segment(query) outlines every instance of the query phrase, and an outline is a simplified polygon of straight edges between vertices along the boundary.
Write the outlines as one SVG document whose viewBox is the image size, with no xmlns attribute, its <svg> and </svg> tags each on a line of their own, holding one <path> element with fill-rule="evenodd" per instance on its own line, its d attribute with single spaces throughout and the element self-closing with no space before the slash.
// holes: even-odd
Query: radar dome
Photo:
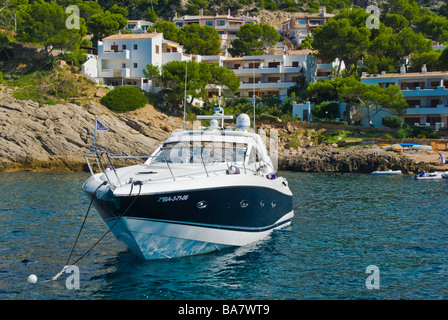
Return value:
<svg viewBox="0 0 448 320">
<path fill-rule="evenodd" d="M 250 117 L 246 114 L 241 114 L 237 117 L 236 121 L 236 125 L 237 129 L 244 130 L 248 130 L 250 127 Z"/>
<path fill-rule="evenodd" d="M 213 118 L 210 122 L 210 128 L 213 129 L 217 129 L 219 127 L 219 123 L 218 120 L 214 119 Z"/>
</svg>

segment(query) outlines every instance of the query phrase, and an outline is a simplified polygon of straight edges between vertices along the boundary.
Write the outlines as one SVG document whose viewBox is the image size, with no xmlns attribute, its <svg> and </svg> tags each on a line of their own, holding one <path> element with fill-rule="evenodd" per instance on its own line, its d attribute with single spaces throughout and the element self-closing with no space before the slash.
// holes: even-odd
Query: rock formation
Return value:
<svg viewBox="0 0 448 320">
<path fill-rule="evenodd" d="M 93 143 L 95 116 L 107 127 L 109 131 L 97 131 L 97 147 L 112 153 L 132 155 L 150 155 L 160 143 L 166 139 L 171 130 L 181 127 L 181 119 L 169 117 L 154 110 L 151 105 L 133 112 L 121 114 L 116 114 L 99 104 L 91 102 L 81 106 L 74 104 L 43 105 L 30 101 L 15 100 L 5 88 L 0 95 L 0 171 L 35 170 L 77 171 L 85 169 L 84 154 L 90 150 Z"/>
<path fill-rule="evenodd" d="M 157 111 L 151 106 L 122 114 L 117 114 L 94 102 L 90 102 L 81 106 L 75 104 L 41 105 L 35 102 L 14 99 L 8 89 L 2 89 L 0 93 L 0 171 L 38 170 L 57 171 L 77 171 L 86 170 L 84 155 L 92 148 L 95 116 L 110 130 L 97 132 L 97 148 L 116 154 L 133 155 L 150 155 L 172 131 L 181 128 L 182 122 L 181 118 L 171 117 Z M 288 125 L 280 131 L 279 148 L 279 169 L 303 172 L 357 172 L 368 173 L 378 170 L 399 169 L 406 173 L 413 173 L 423 169 L 430 171 L 430 165 L 423 163 L 417 164 L 403 154 L 384 150 L 376 146 L 356 146 L 344 149 L 328 145 L 317 145 L 316 131 L 309 129 L 294 135 L 298 140 L 298 148 L 290 148 L 291 140 L 284 137 L 288 134 L 296 133 L 296 128 Z"/>
<path fill-rule="evenodd" d="M 416 163 L 402 153 L 398 153 L 391 151 L 387 151 L 377 146 L 356 146 L 345 149 L 341 149 L 328 145 L 322 145 L 314 147 L 302 149 L 293 155 L 279 155 L 279 168 L 287 170 L 302 172 L 320 172 L 369 173 L 379 170 L 401 170 L 405 173 L 415 173 L 424 170 L 429 171 L 433 168 L 427 163 Z"/>
</svg>

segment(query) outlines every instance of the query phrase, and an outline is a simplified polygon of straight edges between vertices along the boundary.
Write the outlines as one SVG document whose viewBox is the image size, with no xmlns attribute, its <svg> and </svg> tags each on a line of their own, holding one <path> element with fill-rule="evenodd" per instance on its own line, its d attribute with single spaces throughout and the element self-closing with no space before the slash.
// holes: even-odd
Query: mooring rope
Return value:
<svg viewBox="0 0 448 320">
<path fill-rule="evenodd" d="M 68 261 L 69 262 L 79 238 L 86 221 L 87 217 L 89 213 L 97 192 L 101 186 L 108 184 L 107 183 L 107 181 L 105 181 L 97 187 L 92 196 L 90 203 L 83 221 L 79 231 L 76 239 L 74 243 L 65 265 L 68 265 Z"/>
<path fill-rule="evenodd" d="M 106 181 L 96 188 L 95 192 L 94 192 L 87 211 L 82 224 L 79 231 L 76 239 L 65 265 L 60 272 L 55 275 L 51 280 L 55 281 L 65 272 L 66 268 L 70 266 L 70 265 L 74 265 L 82 259 L 97 245 L 101 242 L 104 238 L 113 228 L 119 221 L 129 210 L 135 202 L 140 195 L 141 194 L 141 190 L 143 183 L 142 181 L 136 181 L 132 183 L 131 187 L 131 191 L 129 195 L 131 195 L 134 185 L 139 185 L 139 192 L 124 212 L 118 216 L 116 220 L 100 238 L 82 255 L 77 259 L 73 263 L 69 264 L 72 255 L 81 233 L 86 221 L 88 215 L 97 192 L 101 186 L 102 186 L 108 183 Z"/>
</svg>

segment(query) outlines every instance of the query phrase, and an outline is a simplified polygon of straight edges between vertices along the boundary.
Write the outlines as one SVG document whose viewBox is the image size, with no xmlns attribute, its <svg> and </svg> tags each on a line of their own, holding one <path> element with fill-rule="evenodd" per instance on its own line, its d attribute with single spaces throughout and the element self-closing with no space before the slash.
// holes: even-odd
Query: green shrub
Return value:
<svg viewBox="0 0 448 320">
<path fill-rule="evenodd" d="M 86 50 L 82 49 L 76 49 L 72 51 L 68 51 L 64 52 L 63 57 L 64 60 L 71 65 L 81 66 L 83 63 L 87 61 Z"/>
<path fill-rule="evenodd" d="M 52 70 L 59 66 L 60 63 L 59 62 L 55 57 L 51 55 L 51 56 L 48 57 L 45 63 L 47 70 Z"/>
<path fill-rule="evenodd" d="M 383 137 L 383 139 L 391 140 L 393 137 L 389 134 L 385 134 Z"/>
<path fill-rule="evenodd" d="M 330 102 L 325 102 L 314 106 L 311 110 L 312 115 L 317 118 L 322 119 L 335 119 L 340 116 L 340 110 L 339 105 L 338 103 Z"/>
<path fill-rule="evenodd" d="M 289 139 L 289 140 L 288 144 L 290 148 L 296 148 L 300 146 L 300 141 L 299 143 L 298 139 L 293 137 L 294 138 Z"/>
<path fill-rule="evenodd" d="M 41 103 L 47 103 L 47 99 L 45 99 L 45 92 L 40 88 L 32 86 L 33 87 L 26 88 L 26 90 L 20 89 L 14 91 L 13 93 L 13 97 L 20 100 L 30 100 Z"/>
<path fill-rule="evenodd" d="M 298 120 L 291 115 L 289 114 L 284 114 L 280 116 L 281 119 L 284 123 L 297 121 Z"/>
<path fill-rule="evenodd" d="M 337 130 L 329 134 L 332 136 L 347 136 L 351 134 L 351 132 L 346 130 L 344 130 L 340 129 L 342 130 Z"/>
<path fill-rule="evenodd" d="M 101 103 L 111 110 L 119 113 L 131 111 L 135 110 L 142 107 L 146 104 L 147 100 L 143 93 L 139 88 L 127 86 L 120 86 L 109 92 L 100 100 Z"/>
<path fill-rule="evenodd" d="M 441 137 L 442 137 L 440 133 L 436 132 L 431 132 L 427 137 L 430 139 L 441 139 Z"/>
<path fill-rule="evenodd" d="M 260 116 L 260 120 L 267 120 L 271 122 L 275 122 L 274 123 L 278 122 L 278 117 L 268 114 L 261 114 Z"/>
<path fill-rule="evenodd" d="M 384 121 L 384 125 L 389 128 L 401 128 L 403 124 L 403 119 L 398 117 L 390 116 L 388 117 L 386 117 L 382 120 Z"/>
<path fill-rule="evenodd" d="M 413 126 L 411 127 L 410 128 L 411 131 L 409 136 L 416 137 L 420 134 L 424 132 L 423 131 L 420 127 Z"/>
<path fill-rule="evenodd" d="M 402 128 L 398 129 L 400 130 L 397 130 L 396 134 L 397 138 L 401 139 L 405 139 L 407 137 L 407 133 L 406 129 Z"/>
<path fill-rule="evenodd" d="M 147 99 L 148 103 L 156 107 L 162 104 L 163 100 L 157 94 L 151 93 L 150 92 L 146 94 Z"/>
</svg>

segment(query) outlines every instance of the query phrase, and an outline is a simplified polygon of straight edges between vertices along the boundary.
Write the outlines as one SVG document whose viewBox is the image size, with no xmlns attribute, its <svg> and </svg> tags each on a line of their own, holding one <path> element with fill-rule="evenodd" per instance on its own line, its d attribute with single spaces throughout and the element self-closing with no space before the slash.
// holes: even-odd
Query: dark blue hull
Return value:
<svg viewBox="0 0 448 320">
<path fill-rule="evenodd" d="M 105 200 L 95 198 L 94 203 L 102 218 L 106 221 L 123 216 L 138 219 L 158 221 L 168 221 L 172 223 L 195 225 L 206 225 L 210 227 L 246 229 L 263 231 L 267 228 L 275 228 L 282 217 L 292 211 L 292 196 L 280 192 L 273 189 L 249 186 L 238 186 L 209 189 L 193 190 L 161 194 L 137 195 L 135 190 L 132 196 L 110 198 Z M 283 223 L 290 222 L 290 218 L 286 221 L 280 221 Z"/>
</svg>

